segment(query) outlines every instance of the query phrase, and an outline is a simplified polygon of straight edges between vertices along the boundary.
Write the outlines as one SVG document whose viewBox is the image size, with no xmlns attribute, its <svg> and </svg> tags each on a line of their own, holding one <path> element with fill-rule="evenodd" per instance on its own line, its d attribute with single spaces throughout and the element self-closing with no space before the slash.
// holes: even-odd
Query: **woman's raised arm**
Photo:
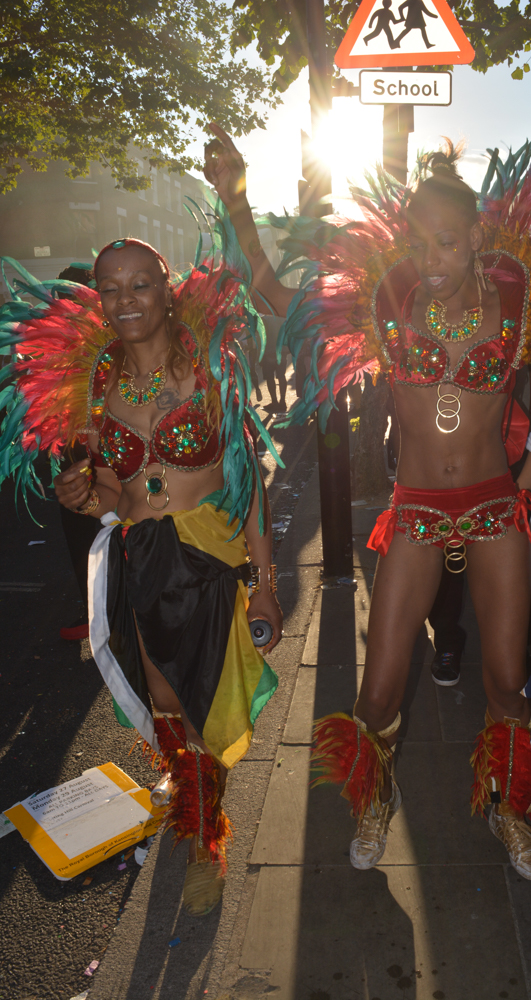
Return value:
<svg viewBox="0 0 531 1000">
<path fill-rule="evenodd" d="M 206 145 L 204 173 L 206 178 L 213 186 L 228 210 L 241 247 L 251 266 L 253 277 L 253 285 L 270 306 L 273 313 L 284 317 L 288 307 L 295 293 L 293 289 L 285 288 L 275 277 L 275 273 L 260 243 L 258 232 L 246 194 L 245 164 L 241 155 L 228 134 L 215 123 L 211 123 L 210 128 L 216 138 Z M 261 301 L 257 306 L 260 312 L 267 311 Z"/>
</svg>

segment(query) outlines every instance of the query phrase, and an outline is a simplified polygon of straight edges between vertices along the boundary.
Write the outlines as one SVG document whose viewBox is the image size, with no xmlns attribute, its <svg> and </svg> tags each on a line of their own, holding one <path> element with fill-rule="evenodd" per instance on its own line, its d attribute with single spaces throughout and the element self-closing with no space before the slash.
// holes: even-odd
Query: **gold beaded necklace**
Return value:
<svg viewBox="0 0 531 1000">
<path fill-rule="evenodd" d="M 166 382 L 166 367 L 164 363 L 154 370 L 148 373 L 149 383 L 146 389 L 137 389 L 134 376 L 125 370 L 125 359 L 118 382 L 118 389 L 121 396 L 125 403 L 132 406 L 141 406 L 148 405 L 161 394 Z"/>
<path fill-rule="evenodd" d="M 486 289 L 482 263 L 478 255 L 476 254 L 474 269 L 479 299 L 479 305 L 469 310 L 464 310 L 461 324 L 447 324 L 447 307 L 437 299 L 432 299 L 426 311 L 425 318 L 428 329 L 437 339 L 447 342 L 459 342 L 471 338 L 479 329 L 483 321 L 482 298 L 482 286 Z"/>
<path fill-rule="evenodd" d="M 428 328 L 438 340 L 449 342 L 457 342 L 469 339 L 479 330 L 483 320 L 483 312 L 481 304 L 470 310 L 464 310 L 461 324 L 448 324 L 446 319 L 447 307 L 437 300 L 433 298 L 426 311 L 425 317 Z"/>
</svg>

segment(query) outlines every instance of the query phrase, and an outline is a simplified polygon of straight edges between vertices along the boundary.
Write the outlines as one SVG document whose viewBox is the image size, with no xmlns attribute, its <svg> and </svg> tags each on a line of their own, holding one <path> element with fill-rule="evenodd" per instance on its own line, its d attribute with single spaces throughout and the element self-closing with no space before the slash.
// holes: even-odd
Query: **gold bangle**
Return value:
<svg viewBox="0 0 531 1000">
<path fill-rule="evenodd" d="M 254 595 L 260 592 L 260 567 L 251 564 L 250 569 L 251 574 L 250 581 L 251 590 Z"/>
<path fill-rule="evenodd" d="M 77 507 L 76 509 L 79 513 L 84 515 L 88 515 L 94 512 L 100 504 L 101 502 L 99 495 L 95 489 L 91 489 L 89 492 L 88 506 L 84 507 Z"/>
<path fill-rule="evenodd" d="M 252 594 L 258 594 L 261 590 L 261 572 L 260 567 L 251 564 L 251 581 L 250 579 Z M 271 564 L 268 568 L 268 577 L 269 591 L 272 595 L 277 592 L 277 569 L 276 564 Z"/>
</svg>

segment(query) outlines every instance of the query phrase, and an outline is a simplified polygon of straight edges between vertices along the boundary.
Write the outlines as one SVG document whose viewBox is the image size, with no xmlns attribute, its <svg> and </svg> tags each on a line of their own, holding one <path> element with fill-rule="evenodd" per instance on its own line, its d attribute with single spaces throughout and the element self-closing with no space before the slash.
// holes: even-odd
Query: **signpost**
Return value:
<svg viewBox="0 0 531 1000">
<path fill-rule="evenodd" d="M 470 63 L 474 57 L 474 51 L 446 0 L 363 0 L 335 55 L 335 64 L 344 70 L 361 69 L 359 95 L 362 104 L 384 104 L 383 166 L 402 183 L 406 183 L 408 134 L 414 130 L 413 105 L 450 105 L 452 96 L 451 74 L 426 71 L 405 71 L 403 67 L 428 67 L 436 65 Z M 379 72 L 365 72 L 370 68 L 380 68 Z"/>
</svg>

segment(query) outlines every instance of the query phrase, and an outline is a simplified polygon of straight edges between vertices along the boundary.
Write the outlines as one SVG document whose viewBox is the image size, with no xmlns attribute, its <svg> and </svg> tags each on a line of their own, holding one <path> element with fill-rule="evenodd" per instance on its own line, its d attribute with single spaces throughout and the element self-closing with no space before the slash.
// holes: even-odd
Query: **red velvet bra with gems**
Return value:
<svg viewBox="0 0 531 1000">
<path fill-rule="evenodd" d="M 94 465 L 111 467 L 121 483 L 130 482 L 150 464 L 158 464 L 183 471 L 193 471 L 214 464 L 219 457 L 219 438 L 217 432 L 209 427 L 205 409 L 205 397 L 208 390 L 208 382 L 201 360 L 200 352 L 190 331 L 184 327 L 180 338 L 190 355 L 196 376 L 196 381 L 193 394 L 175 409 L 161 417 L 150 439 L 112 414 L 105 404 L 105 389 L 109 371 L 113 363 L 116 351 L 121 346 L 119 340 L 110 341 L 99 353 L 92 370 L 89 389 L 90 418 L 99 435 L 99 455 L 94 455 Z"/>
<path fill-rule="evenodd" d="M 396 382 L 422 386 L 446 382 L 477 393 L 511 391 L 514 372 L 519 366 L 525 337 L 529 291 L 529 270 L 519 259 L 505 252 L 491 251 L 480 254 L 486 274 L 498 289 L 501 307 L 501 330 L 499 335 L 482 340 L 465 349 L 453 368 L 443 342 L 428 333 L 421 333 L 409 323 L 415 290 L 421 283 L 409 257 L 401 260 L 386 272 L 375 289 L 372 306 L 373 323 L 386 360 L 391 367 L 391 385 Z"/>
</svg>

